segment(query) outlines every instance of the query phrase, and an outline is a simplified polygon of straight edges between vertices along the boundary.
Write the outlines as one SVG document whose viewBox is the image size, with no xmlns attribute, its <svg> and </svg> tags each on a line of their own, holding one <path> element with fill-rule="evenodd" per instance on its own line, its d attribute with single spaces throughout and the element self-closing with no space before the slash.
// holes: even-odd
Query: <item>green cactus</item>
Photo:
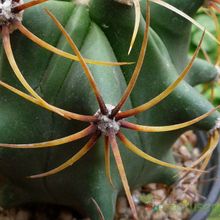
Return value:
<svg viewBox="0 0 220 220">
<path fill-rule="evenodd" d="M 187 57 L 191 25 L 178 15 L 153 3 L 142 1 L 142 14 L 140 18 L 139 27 L 133 47 L 128 56 L 128 51 L 135 24 L 135 12 L 134 7 L 112 0 L 90 0 L 88 5 L 78 3 L 84 1 L 52 1 L 32 7 L 36 3 L 41 3 L 45 1 L 34 1 L 26 5 L 13 0 L 12 15 L 16 15 L 25 9 L 22 22 L 16 16 L 5 21 L 0 16 L 2 38 L 0 70 L 1 75 L 0 118 L 0 174 L 4 180 L 1 185 L 0 204 L 5 207 L 32 202 L 38 202 L 67 205 L 72 207 L 82 215 L 97 219 L 99 214 L 93 200 L 97 202 L 105 218 L 109 220 L 114 217 L 116 199 L 118 194 L 125 191 L 134 216 L 137 218 L 129 187 L 133 188 L 146 183 L 155 182 L 172 183 L 178 178 L 176 168 L 200 172 L 193 167 L 185 168 L 174 165 L 174 159 L 170 147 L 179 135 L 187 129 L 212 131 L 209 149 L 195 164 L 204 161 L 200 169 L 205 169 L 206 164 L 218 141 L 218 112 L 214 112 L 212 105 L 191 86 L 213 80 L 218 74 L 215 67 L 200 60 L 195 60 L 199 46 L 191 59 Z M 201 0 L 169 0 L 168 2 L 192 16 L 204 2 Z M 188 79 L 183 80 L 189 70 Z M 72 48 L 76 56 L 72 55 Z M 149 19 L 152 24 L 149 28 Z M 19 82 L 13 73 L 17 75 Z M 10 40 L 12 45 L 10 50 Z"/>
</svg>

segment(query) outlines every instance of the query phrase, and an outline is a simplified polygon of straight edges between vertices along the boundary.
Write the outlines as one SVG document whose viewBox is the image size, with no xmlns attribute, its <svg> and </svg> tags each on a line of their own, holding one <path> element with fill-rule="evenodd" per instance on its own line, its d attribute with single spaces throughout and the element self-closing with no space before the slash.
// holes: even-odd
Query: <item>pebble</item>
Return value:
<svg viewBox="0 0 220 220">
<path fill-rule="evenodd" d="M 191 155 L 188 149 L 183 145 L 181 145 L 179 149 L 179 153 L 180 153 L 183 160 L 190 160 L 192 156 Z"/>
<path fill-rule="evenodd" d="M 190 161 L 186 161 L 182 164 L 187 167 L 188 167 L 192 166 L 193 162 L 194 161 L 188 160 Z"/>
<path fill-rule="evenodd" d="M 155 190 L 150 193 L 153 195 L 154 199 L 163 200 L 165 198 L 166 194 L 165 189 L 157 189 L 159 190 Z"/>
<path fill-rule="evenodd" d="M 27 211 L 21 210 L 19 211 L 18 211 L 16 215 L 15 220 L 29 220 L 31 216 L 31 213 Z"/>
<path fill-rule="evenodd" d="M 117 203 L 117 207 L 116 208 L 119 215 L 122 214 L 126 213 L 127 209 L 127 199 L 124 197 L 119 197 Z"/>
<path fill-rule="evenodd" d="M 182 214 L 181 210 L 177 210 L 179 209 L 172 211 L 168 213 L 169 219 L 172 220 L 178 220 L 182 219 Z"/>
<path fill-rule="evenodd" d="M 161 211 L 153 213 L 152 218 L 152 220 L 164 220 L 168 219 L 167 216 L 167 214 L 165 212 Z"/>
</svg>

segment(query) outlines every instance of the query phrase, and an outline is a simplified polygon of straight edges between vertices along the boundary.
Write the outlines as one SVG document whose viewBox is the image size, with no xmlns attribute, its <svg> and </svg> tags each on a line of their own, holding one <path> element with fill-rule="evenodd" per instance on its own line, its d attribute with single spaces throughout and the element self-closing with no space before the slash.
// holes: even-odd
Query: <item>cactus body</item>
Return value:
<svg viewBox="0 0 220 220">
<path fill-rule="evenodd" d="M 24 177 L 52 169 L 68 159 L 85 144 L 86 139 L 54 148 L 38 149 L 0 149 L 0 172 L 3 179 L 1 190 L 1 205 L 8 206 L 31 202 L 41 202 L 59 204 L 71 206 L 84 216 L 89 216 L 93 219 L 98 219 L 98 212 L 91 199 L 95 199 L 99 205 L 106 219 L 113 219 L 115 209 L 116 197 L 123 189 L 114 160 L 111 154 L 111 171 L 114 184 L 114 189 L 106 178 L 104 159 L 104 143 L 101 137 L 94 147 L 74 165 L 55 175 L 39 179 L 28 179 Z M 44 7 L 48 8 L 62 23 L 77 45 L 84 57 L 96 60 L 119 61 L 136 61 L 138 56 L 144 32 L 145 19 L 141 17 L 140 26 L 135 44 L 130 56 L 126 55 L 134 24 L 134 11 L 132 7 L 110 0 L 91 0 L 88 6 L 65 1 L 52 1 L 25 11 L 23 24 L 38 36 L 51 44 L 69 52 L 71 49 L 63 36 L 44 11 Z M 93 115 L 99 108 L 80 64 L 57 56 L 35 45 L 16 30 L 12 35 L 12 46 L 18 64 L 27 80 L 36 91 L 46 100 L 50 103 L 68 110 L 82 114 Z M 147 52 L 138 81 L 129 99 L 122 110 L 130 109 L 151 99 L 168 87 L 177 77 L 187 62 L 188 41 L 190 33 L 190 25 L 184 24 L 184 29 L 177 30 L 170 24 L 173 14 L 164 9 L 163 16 L 156 17 L 160 6 L 153 5 L 152 10 L 152 27 L 150 31 Z M 86 123 L 72 120 L 67 120 L 34 105 L 1 88 L 0 93 L 0 143 L 30 143 L 44 141 L 62 137 L 85 128 Z M 195 63 L 188 78 L 179 85 L 172 94 L 150 110 L 129 119 L 129 121 L 141 124 L 156 125 L 167 125 L 183 122 L 200 116 L 214 107 L 191 86 L 215 78 L 217 72 L 214 67 L 204 63 L 209 74 L 207 78 L 206 71 L 201 73 L 201 68 Z M 120 149 L 130 187 L 134 188 L 142 184 L 153 182 L 173 183 L 175 170 L 159 166 L 142 159 L 132 153 L 120 144 Z M 133 72 L 134 66 L 112 67 L 89 65 L 91 71 L 103 96 L 105 103 L 113 105 L 117 104 Z M 164 161 L 175 163 L 170 148 L 175 139 L 186 129 L 163 133 L 148 133 L 144 134 L 126 130 L 124 132 L 129 139 L 146 152 L 155 157 Z M 23 89 L 13 75 L 2 48 L 0 66 L 1 80 L 5 81 L 18 88 Z M 215 113 L 193 126 L 192 129 L 209 130 L 214 127 L 219 114 Z M 169 1 L 183 8 L 190 8 L 188 14 L 193 15 L 203 2 L 198 0 L 193 4 L 189 1 L 182 0 Z"/>
</svg>

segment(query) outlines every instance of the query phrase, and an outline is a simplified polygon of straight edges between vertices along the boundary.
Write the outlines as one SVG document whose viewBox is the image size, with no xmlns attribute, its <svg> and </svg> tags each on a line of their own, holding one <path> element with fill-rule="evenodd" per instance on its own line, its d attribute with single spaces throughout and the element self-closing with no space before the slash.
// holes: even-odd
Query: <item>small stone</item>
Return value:
<svg viewBox="0 0 220 220">
<path fill-rule="evenodd" d="M 160 206 L 162 200 L 160 199 L 156 199 L 154 198 L 152 202 L 154 206 Z"/>
<path fill-rule="evenodd" d="M 179 152 L 180 153 L 182 158 L 183 158 L 184 161 L 191 159 L 191 155 L 187 148 L 183 145 L 181 147 L 180 145 Z"/>
<path fill-rule="evenodd" d="M 175 150 L 173 151 L 177 151 L 177 150 L 182 143 L 180 139 L 176 140 L 177 141 L 173 144 L 172 148 Z"/>
<path fill-rule="evenodd" d="M 160 189 L 152 191 L 152 196 L 153 194 L 154 199 L 163 200 L 165 198 L 166 194 L 165 190 L 163 189 Z"/>
<path fill-rule="evenodd" d="M 176 211 L 174 210 L 169 212 L 168 215 L 170 220 L 178 220 L 182 219 L 182 213 L 179 209 L 178 211 L 178 206 Z"/>
<path fill-rule="evenodd" d="M 167 219 L 167 214 L 166 213 L 162 211 L 158 211 L 158 212 L 153 213 L 152 218 L 152 220 L 167 220 L 168 218 Z"/>
<path fill-rule="evenodd" d="M 27 211 L 23 210 L 22 210 L 18 211 L 18 213 L 16 215 L 15 220 L 29 220 L 31 216 L 31 213 Z"/>
<path fill-rule="evenodd" d="M 132 197 L 135 204 L 139 204 L 140 203 L 140 199 L 139 199 L 141 195 L 140 191 L 136 190 L 134 190 L 132 194 Z"/>
<path fill-rule="evenodd" d="M 197 137 L 193 131 L 189 131 L 186 135 L 189 143 L 190 143 L 191 146 L 195 146 L 197 141 Z"/>
<path fill-rule="evenodd" d="M 185 199 L 186 195 L 183 191 L 184 190 L 178 189 L 176 189 L 176 199 L 177 201 L 181 201 Z"/>
<path fill-rule="evenodd" d="M 185 161 L 184 164 L 184 166 L 189 167 L 191 167 L 193 163 L 193 161 L 189 160 L 190 161 Z"/>
<path fill-rule="evenodd" d="M 117 203 L 117 211 L 119 215 L 122 214 L 126 213 L 127 209 L 127 201 L 125 197 L 119 197 Z"/>
<path fill-rule="evenodd" d="M 140 220 L 149 219 L 150 218 L 149 211 L 147 211 L 147 209 L 143 207 L 139 206 L 137 207 L 138 217 Z"/>
<path fill-rule="evenodd" d="M 188 187 L 188 191 L 193 192 L 197 192 L 197 186 L 194 184 L 188 184 L 184 187 Z"/>
<path fill-rule="evenodd" d="M 195 158 L 198 158 L 200 155 L 201 154 L 199 149 L 198 148 L 194 148 L 192 152 L 192 153 Z"/>
<path fill-rule="evenodd" d="M 190 172 L 189 174 L 188 172 L 187 178 L 189 178 L 194 179 L 196 175 L 194 172 Z"/>
<path fill-rule="evenodd" d="M 187 136 L 185 132 L 182 136 L 181 134 L 180 140 L 182 141 L 182 145 L 186 145 L 190 142 L 189 141 L 187 137 Z"/>
</svg>

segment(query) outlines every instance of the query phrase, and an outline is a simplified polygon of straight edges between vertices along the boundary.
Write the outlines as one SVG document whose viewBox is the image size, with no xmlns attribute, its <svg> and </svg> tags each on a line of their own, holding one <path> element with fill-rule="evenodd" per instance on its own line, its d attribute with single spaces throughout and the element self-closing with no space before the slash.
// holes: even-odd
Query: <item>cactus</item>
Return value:
<svg viewBox="0 0 220 220">
<path fill-rule="evenodd" d="M 4 9 L 0 18 L 2 38 L 0 70 L 1 74 L 0 143 L 0 172 L 2 179 L 0 204 L 5 207 L 32 202 L 52 203 L 71 206 L 80 213 L 97 220 L 99 214 L 93 200 L 97 203 L 106 219 L 113 219 L 117 195 L 124 191 L 127 197 L 134 217 L 138 219 L 130 189 L 146 183 L 159 182 L 170 184 L 178 178 L 176 174 L 178 169 L 198 172 L 198 177 L 205 168 L 218 140 L 218 121 L 219 114 L 209 102 L 191 86 L 214 80 L 218 73 L 215 67 L 195 58 L 201 46 L 201 41 L 192 58 L 187 57 L 191 24 L 175 13 L 155 4 L 156 0 L 141 2 L 143 16 L 138 12 L 139 1 L 134 1 L 135 9 L 131 1 L 98 0 L 82 1 L 51 1 L 34 6 L 45 1 L 33 1 L 28 3 L 6 0 L 2 4 L 10 3 L 12 17 L 6 18 Z M 188 128 L 198 130 L 211 131 L 208 149 L 191 167 L 182 167 L 175 165 L 170 147 L 180 134 Z M 192 17 L 203 4 L 203 0 L 169 0 L 168 2 Z M 199 171 L 194 167 L 203 161 Z M 20 13 L 24 9 L 24 16 Z"/>
</svg>

